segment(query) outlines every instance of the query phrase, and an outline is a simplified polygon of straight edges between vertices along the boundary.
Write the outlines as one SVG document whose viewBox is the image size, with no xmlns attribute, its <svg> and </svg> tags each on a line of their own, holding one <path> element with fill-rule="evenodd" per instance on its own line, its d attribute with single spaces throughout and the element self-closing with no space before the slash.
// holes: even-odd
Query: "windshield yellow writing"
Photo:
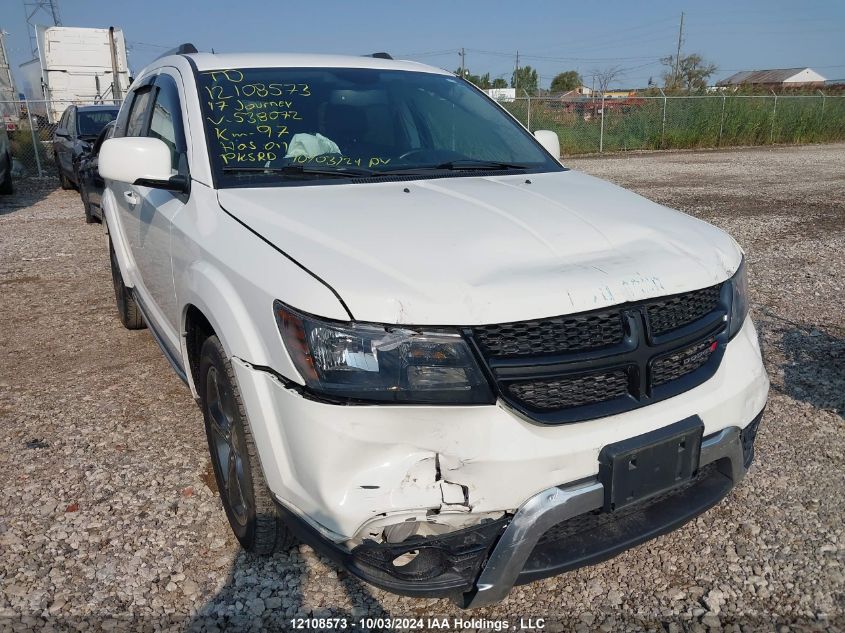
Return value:
<svg viewBox="0 0 845 633">
<path fill-rule="evenodd" d="M 296 100 L 313 96 L 309 84 L 298 82 L 246 82 L 242 71 L 235 69 L 205 71 L 202 75 L 211 83 L 203 87 L 207 109 L 211 116 L 206 116 L 210 135 L 216 147 L 218 156 L 225 165 L 241 163 L 266 163 L 282 158 L 287 151 L 288 144 L 285 138 L 291 135 L 286 121 L 304 122 L 304 116 L 296 106 Z"/>
</svg>

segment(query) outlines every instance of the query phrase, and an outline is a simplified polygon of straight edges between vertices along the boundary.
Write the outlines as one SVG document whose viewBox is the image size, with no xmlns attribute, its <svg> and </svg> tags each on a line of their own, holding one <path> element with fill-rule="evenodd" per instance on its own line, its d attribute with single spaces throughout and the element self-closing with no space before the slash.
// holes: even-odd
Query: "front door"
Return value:
<svg viewBox="0 0 845 633">
<path fill-rule="evenodd" d="M 113 186 L 114 198 L 119 218 L 118 226 L 109 228 L 113 231 L 120 230 L 124 242 L 128 248 L 127 256 L 133 263 L 135 268 L 139 268 L 139 249 L 137 236 L 139 232 L 139 205 L 140 199 L 136 188 L 132 183 L 114 181 Z M 129 111 L 125 121 L 119 119 L 115 132 L 115 136 L 142 136 L 148 126 L 149 114 L 153 96 L 152 92 L 153 87 L 150 83 L 136 88 L 127 96 L 127 100 L 131 100 Z M 143 280 L 134 278 L 127 280 L 139 294 L 146 295 Z"/>
<path fill-rule="evenodd" d="M 130 239 L 143 286 L 143 308 L 158 324 L 158 333 L 175 353 L 180 349 L 179 332 L 179 317 L 176 300 L 171 254 L 171 228 L 173 220 L 187 202 L 187 194 L 140 186 L 130 185 L 134 198 L 134 228 Z M 156 138 L 164 142 L 171 151 L 171 173 L 189 176 L 187 153 L 179 86 L 181 80 L 177 72 L 165 69 L 155 79 L 150 91 L 151 108 L 141 135 Z"/>
</svg>

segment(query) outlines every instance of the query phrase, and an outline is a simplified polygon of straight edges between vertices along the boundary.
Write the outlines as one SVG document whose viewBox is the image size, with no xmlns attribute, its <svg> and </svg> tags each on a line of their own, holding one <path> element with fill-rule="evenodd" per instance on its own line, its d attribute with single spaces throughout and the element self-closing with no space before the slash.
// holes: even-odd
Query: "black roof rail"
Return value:
<svg viewBox="0 0 845 633">
<path fill-rule="evenodd" d="M 199 52 L 197 48 L 191 43 L 183 43 L 178 46 L 163 53 L 155 59 L 158 59 L 172 55 L 179 55 L 195 53 Z"/>
<path fill-rule="evenodd" d="M 369 55 L 365 55 L 365 57 L 370 57 L 380 59 L 392 60 L 394 59 L 389 53 L 385 52 L 377 52 Z"/>
</svg>

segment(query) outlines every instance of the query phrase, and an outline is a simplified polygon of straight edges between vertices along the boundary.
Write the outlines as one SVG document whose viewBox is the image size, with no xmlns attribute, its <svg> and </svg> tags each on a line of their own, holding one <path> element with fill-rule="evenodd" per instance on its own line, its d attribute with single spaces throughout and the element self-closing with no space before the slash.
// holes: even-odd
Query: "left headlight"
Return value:
<svg viewBox="0 0 845 633">
<path fill-rule="evenodd" d="M 730 280 L 732 291 L 731 311 L 729 329 L 729 338 L 733 338 L 740 330 L 744 323 L 748 313 L 748 286 L 746 268 L 746 264 L 744 256 L 738 269 Z"/>
<path fill-rule="evenodd" d="M 293 362 L 308 387 L 315 392 L 335 397 L 386 402 L 440 404 L 487 404 L 495 401 L 488 383 L 464 339 L 456 331 L 423 332 L 395 326 L 350 323 L 329 321 L 295 311 L 279 301 L 275 301 L 273 308 L 281 336 Z"/>
</svg>

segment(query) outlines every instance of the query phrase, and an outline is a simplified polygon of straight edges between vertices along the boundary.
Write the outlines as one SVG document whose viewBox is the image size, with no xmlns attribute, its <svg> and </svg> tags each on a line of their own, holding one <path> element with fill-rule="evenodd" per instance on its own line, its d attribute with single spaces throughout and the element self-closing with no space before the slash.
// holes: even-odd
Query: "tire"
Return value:
<svg viewBox="0 0 845 633">
<path fill-rule="evenodd" d="M 12 165 L 11 160 L 9 160 L 8 168 L 4 180 L 0 184 L 0 195 L 10 195 L 14 193 L 14 188 L 13 184 L 11 171 Z"/>
<path fill-rule="evenodd" d="M 218 338 L 213 335 L 205 340 L 200 353 L 198 389 L 212 463 L 220 497 L 232 530 L 243 548 L 250 553 L 264 556 L 289 549 L 297 541 L 281 520 L 275 503 L 264 478 L 254 439 L 250 430 L 244 405 L 239 392 L 232 367 Z"/>
<path fill-rule="evenodd" d="M 85 223 L 90 224 L 95 223 L 97 220 L 93 214 L 92 214 L 90 202 L 88 200 L 88 196 L 86 191 L 84 187 L 80 188 L 80 193 L 83 204 L 85 217 Z"/>
<path fill-rule="evenodd" d="M 58 167 L 58 174 L 60 182 L 60 185 L 63 190 L 71 190 L 74 188 L 72 183 L 66 176 L 61 168 L 62 167 Z"/>
<path fill-rule="evenodd" d="M 146 325 L 137 304 L 128 289 L 123 282 L 116 256 L 111 240 L 109 240 L 109 247 L 110 263 L 114 289 L 117 309 L 120 320 L 125 328 L 131 330 L 144 329 Z"/>
</svg>

